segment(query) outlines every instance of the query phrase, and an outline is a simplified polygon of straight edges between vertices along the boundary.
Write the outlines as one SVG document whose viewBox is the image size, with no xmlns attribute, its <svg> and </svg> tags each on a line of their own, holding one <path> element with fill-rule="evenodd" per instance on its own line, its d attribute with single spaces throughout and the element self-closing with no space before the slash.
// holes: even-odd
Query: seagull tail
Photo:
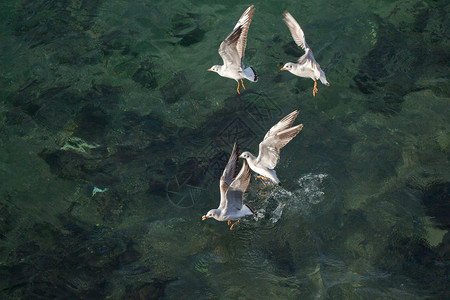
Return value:
<svg viewBox="0 0 450 300">
<path fill-rule="evenodd" d="M 244 211 L 246 211 L 246 214 L 249 215 L 255 214 L 254 210 L 248 205 L 246 204 L 244 204 L 243 209 L 244 207 Z"/>
<path fill-rule="evenodd" d="M 253 82 L 257 82 L 258 80 L 258 74 L 257 76 L 256 72 L 252 66 L 249 66 L 249 67 L 243 70 L 246 79 L 247 79 Z"/>
</svg>

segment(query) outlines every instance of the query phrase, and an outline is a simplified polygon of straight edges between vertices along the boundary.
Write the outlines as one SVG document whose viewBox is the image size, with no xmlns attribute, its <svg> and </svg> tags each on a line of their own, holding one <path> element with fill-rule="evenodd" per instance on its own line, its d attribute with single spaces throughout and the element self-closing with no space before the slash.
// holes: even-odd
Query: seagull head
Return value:
<svg viewBox="0 0 450 300">
<path fill-rule="evenodd" d="M 289 71 L 292 70 L 293 66 L 293 63 L 289 62 L 290 63 L 286 63 L 280 70 L 282 71 L 287 70 Z"/>
<path fill-rule="evenodd" d="M 217 219 L 219 217 L 220 211 L 219 213 L 218 209 L 211 209 L 206 215 L 202 216 L 202 221 L 207 220 L 205 219 L 212 218 Z"/>
<path fill-rule="evenodd" d="M 239 155 L 239 159 L 240 158 L 248 159 L 249 158 L 251 154 L 249 152 L 245 151 L 246 152 L 241 153 L 241 155 Z"/>
<path fill-rule="evenodd" d="M 211 71 L 216 72 L 218 73 L 220 69 L 221 66 L 219 65 L 215 65 L 213 66 L 209 69 L 206 71 Z"/>
</svg>

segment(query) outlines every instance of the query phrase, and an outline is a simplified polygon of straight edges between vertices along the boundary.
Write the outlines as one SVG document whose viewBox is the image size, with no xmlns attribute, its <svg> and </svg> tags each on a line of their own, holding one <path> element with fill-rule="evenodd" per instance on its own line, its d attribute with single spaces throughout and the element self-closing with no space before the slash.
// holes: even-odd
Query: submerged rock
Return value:
<svg viewBox="0 0 450 300">
<path fill-rule="evenodd" d="M 186 14 L 188 15 L 177 14 L 172 17 L 172 32 L 175 37 L 180 38 L 178 44 L 182 46 L 186 47 L 199 42 L 203 40 L 205 33 L 205 31 L 201 29 L 199 25 L 199 21 L 200 15 L 191 13 Z"/>
<path fill-rule="evenodd" d="M 149 271 L 148 267 L 143 266 L 137 263 L 141 257 L 140 253 L 126 236 L 117 236 L 114 232 L 102 227 L 93 227 L 78 223 L 69 217 L 61 217 L 62 227 L 57 227 L 49 223 L 36 224 L 28 235 L 32 241 L 24 243 L 11 252 L 9 260 L 0 269 L 0 273 L 5 280 L 2 284 L 0 295 L 11 297 L 28 298 L 59 298 L 63 297 L 72 298 L 96 299 L 105 298 L 111 291 L 111 287 L 106 284 L 114 279 L 115 270 L 120 274 L 120 270 L 129 264 L 135 264 L 136 273 L 141 269 Z"/>
<path fill-rule="evenodd" d="M 148 89 L 153 89 L 157 87 L 158 85 L 156 77 L 151 70 L 155 67 L 152 64 L 148 63 L 142 63 L 137 71 L 133 74 L 132 79 L 136 82 L 140 84 L 144 87 Z"/>
<path fill-rule="evenodd" d="M 159 299 L 164 297 L 166 285 L 173 280 L 162 280 L 156 279 L 151 282 L 140 284 L 137 286 L 127 286 L 125 291 L 125 295 L 121 299 L 125 300 L 140 299 Z"/>
<path fill-rule="evenodd" d="M 290 245 L 288 241 L 283 242 L 278 240 L 272 240 L 267 243 L 267 247 L 265 251 L 268 260 L 272 261 L 276 267 L 276 273 L 282 276 L 288 277 L 293 275 L 295 272 L 295 266 L 292 254 Z"/>
<path fill-rule="evenodd" d="M 188 94 L 191 89 L 191 85 L 190 78 L 185 72 L 180 72 L 175 74 L 173 78 L 163 86 L 160 90 L 163 96 L 164 101 L 169 104 L 172 104 L 177 102 L 187 94 Z"/>
<path fill-rule="evenodd" d="M 450 201 L 449 203 L 450 195 L 450 182 L 446 182 L 444 183 L 437 183 L 425 189 L 421 200 L 425 207 L 425 211 L 427 215 L 433 217 L 436 224 L 440 229 L 450 230 Z"/>
</svg>

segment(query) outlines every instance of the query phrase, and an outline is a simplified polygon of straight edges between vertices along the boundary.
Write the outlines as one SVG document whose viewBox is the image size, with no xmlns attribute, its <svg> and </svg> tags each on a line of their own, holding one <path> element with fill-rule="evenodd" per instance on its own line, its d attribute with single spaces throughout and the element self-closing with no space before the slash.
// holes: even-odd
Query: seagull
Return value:
<svg viewBox="0 0 450 300">
<path fill-rule="evenodd" d="M 247 41 L 247 35 L 254 12 L 254 5 L 251 5 L 242 15 L 233 30 L 221 44 L 218 51 L 223 61 L 223 65 L 213 65 L 208 71 L 217 72 L 220 76 L 230 78 L 236 80 L 238 84 L 237 89 L 238 94 L 240 94 L 239 87 L 239 80 L 240 80 L 245 90 L 245 87 L 242 79 L 245 78 L 255 83 L 258 79 L 256 72 L 252 66 L 245 68 L 243 61 L 245 49 Z"/>
<path fill-rule="evenodd" d="M 301 124 L 291 127 L 300 111 L 299 108 L 286 116 L 271 128 L 266 134 L 263 140 L 259 145 L 259 154 L 257 158 L 249 152 L 243 152 L 239 157 L 245 159 L 248 163 L 250 169 L 263 176 L 258 176 L 258 178 L 269 179 L 281 186 L 281 184 L 274 169 L 279 161 L 280 153 L 280 149 L 284 147 L 290 141 L 302 130 L 304 124 Z"/>
<path fill-rule="evenodd" d="M 202 220 L 206 220 L 208 218 L 213 218 L 219 221 L 223 221 L 228 220 L 228 225 L 230 225 L 232 220 L 238 220 L 230 226 L 230 230 L 232 230 L 235 224 L 239 222 L 242 217 L 255 214 L 254 212 L 247 204 L 243 204 L 243 195 L 249 185 L 251 174 L 249 167 L 245 160 L 244 163 L 238 175 L 237 173 L 238 161 L 238 145 L 236 140 L 231 155 L 222 175 L 220 179 L 220 203 L 218 208 L 209 210 L 206 215 L 202 216 Z"/>
<path fill-rule="evenodd" d="M 286 63 L 280 70 L 282 71 L 287 70 L 293 74 L 302 77 L 307 78 L 311 78 L 314 82 L 313 96 L 315 96 L 318 91 L 317 86 L 317 80 L 319 79 L 324 85 L 328 86 L 330 85 L 326 78 L 325 74 L 316 61 L 314 57 L 313 53 L 311 49 L 306 42 L 305 38 L 304 33 L 300 26 L 297 22 L 292 16 L 289 12 L 285 11 L 283 15 L 284 16 L 283 20 L 288 27 L 295 42 L 299 46 L 305 51 L 304 55 L 300 57 L 296 63 L 290 62 Z"/>
</svg>

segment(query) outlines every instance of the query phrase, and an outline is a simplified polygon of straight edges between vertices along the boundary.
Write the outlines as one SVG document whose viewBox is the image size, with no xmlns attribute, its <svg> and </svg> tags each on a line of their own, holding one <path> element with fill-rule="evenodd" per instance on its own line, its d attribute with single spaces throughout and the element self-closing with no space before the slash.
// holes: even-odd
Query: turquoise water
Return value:
<svg viewBox="0 0 450 300">
<path fill-rule="evenodd" d="M 439 299 L 449 298 L 449 114 L 449 4 L 445 1 L 312 1 L 269 1 L 255 2 L 255 15 L 249 31 L 245 63 L 254 67 L 259 75 L 258 83 L 245 82 L 247 89 L 237 96 L 235 82 L 205 70 L 222 61 L 216 50 L 249 4 L 236 1 L 214 4 L 208 1 L 64 1 L 22 0 L 0 4 L 0 297 L 6 299 L 78 298 L 89 299 Z M 297 108 L 302 109 L 295 124 L 303 123 L 305 129 L 282 150 L 277 173 L 284 186 L 280 187 L 265 183 L 253 176 L 245 200 L 257 213 L 241 221 L 231 232 L 225 224 L 211 219 L 201 222 L 201 216 L 219 204 L 219 177 L 231 151 L 233 140 L 238 137 L 241 151 L 257 152 L 259 143 L 270 126 Z M 312 96 L 313 81 L 278 71 L 285 62 L 293 61 L 303 53 L 293 42 L 281 15 L 287 9 L 303 27 L 306 39 L 326 74 L 331 87 L 318 84 L 319 94 Z"/>
</svg>

